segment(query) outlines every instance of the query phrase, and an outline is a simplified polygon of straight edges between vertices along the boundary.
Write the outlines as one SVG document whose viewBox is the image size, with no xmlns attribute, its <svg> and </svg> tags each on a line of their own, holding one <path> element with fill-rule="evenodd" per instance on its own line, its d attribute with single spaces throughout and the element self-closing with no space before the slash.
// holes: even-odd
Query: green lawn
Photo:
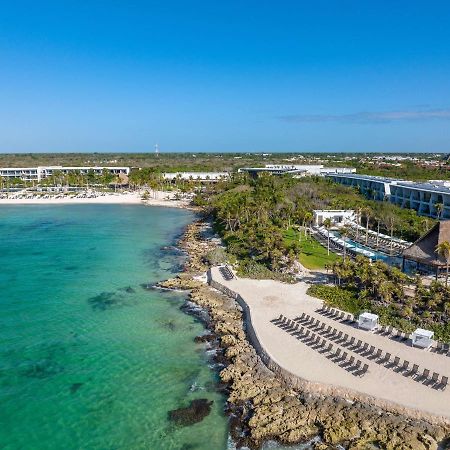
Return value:
<svg viewBox="0 0 450 450">
<path fill-rule="evenodd" d="M 289 245 L 295 240 L 298 244 L 301 252 L 299 258 L 301 264 L 309 269 L 324 269 L 326 264 L 331 264 L 339 257 L 330 251 L 330 255 L 327 255 L 327 249 L 325 248 L 313 238 L 307 237 L 306 238 L 303 232 L 299 241 L 299 232 L 293 229 L 289 229 L 284 235 L 286 244 Z"/>
</svg>

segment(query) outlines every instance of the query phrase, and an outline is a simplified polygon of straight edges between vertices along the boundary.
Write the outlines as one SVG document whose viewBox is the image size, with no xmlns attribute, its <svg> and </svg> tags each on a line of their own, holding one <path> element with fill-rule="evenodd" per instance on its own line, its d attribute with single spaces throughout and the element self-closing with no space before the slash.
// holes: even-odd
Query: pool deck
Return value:
<svg viewBox="0 0 450 450">
<path fill-rule="evenodd" d="M 409 369 L 414 364 L 419 364 L 419 374 L 426 368 L 442 376 L 450 376 L 450 357 L 417 348 L 412 348 L 410 342 L 399 342 L 388 337 L 359 329 L 354 325 L 347 324 L 322 314 L 317 311 L 322 305 L 322 301 L 305 294 L 309 285 L 303 281 L 292 285 L 270 280 L 256 280 L 236 278 L 229 280 L 224 279 L 217 267 L 212 267 L 210 274 L 211 280 L 239 295 L 248 308 L 247 324 L 251 324 L 255 336 L 264 351 L 276 365 L 285 371 L 313 385 L 318 389 L 335 388 L 334 393 L 341 393 L 348 397 L 364 397 L 376 399 L 381 406 L 390 405 L 396 410 L 407 411 L 412 415 L 431 415 L 450 423 L 450 385 L 444 390 L 432 386 L 419 379 L 415 379 L 387 364 L 383 364 L 367 355 L 341 345 L 343 350 L 364 364 L 368 364 L 368 372 L 361 376 L 356 375 L 330 356 L 307 344 L 307 340 L 300 339 L 272 321 L 282 314 L 291 320 L 304 313 L 353 337 L 391 354 L 391 360 L 398 355 L 401 365 L 405 359 L 410 362 Z M 327 339 L 327 343 L 332 343 L 335 349 L 340 345 L 331 339 Z"/>
</svg>

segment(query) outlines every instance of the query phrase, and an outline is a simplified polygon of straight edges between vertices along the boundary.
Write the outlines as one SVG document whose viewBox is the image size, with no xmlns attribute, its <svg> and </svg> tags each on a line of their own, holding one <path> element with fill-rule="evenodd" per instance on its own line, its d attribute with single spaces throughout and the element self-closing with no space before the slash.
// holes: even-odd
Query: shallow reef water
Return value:
<svg viewBox="0 0 450 450">
<path fill-rule="evenodd" d="M 227 418 L 223 415 L 225 396 L 216 390 L 217 374 L 209 369 L 204 343 L 195 343 L 194 338 L 203 332 L 203 326 L 193 317 L 185 314 L 179 307 L 185 302 L 185 294 L 142 288 L 169 277 L 181 267 L 183 255 L 173 247 L 184 226 L 194 219 L 191 212 L 169 208 L 152 208 L 141 206 L 100 205 L 69 205 L 65 206 L 0 206 L 0 293 L 0 448 L 9 450 L 30 449 L 35 450 L 86 449 L 219 450 L 227 448 Z M 171 421 L 168 413 L 192 405 L 197 405 L 197 420 Z"/>
</svg>

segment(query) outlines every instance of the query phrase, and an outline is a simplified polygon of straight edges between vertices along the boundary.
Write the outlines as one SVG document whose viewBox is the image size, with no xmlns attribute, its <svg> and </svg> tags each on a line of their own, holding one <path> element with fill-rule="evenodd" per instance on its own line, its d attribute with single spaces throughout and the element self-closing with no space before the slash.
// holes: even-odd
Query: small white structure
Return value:
<svg viewBox="0 0 450 450">
<path fill-rule="evenodd" d="M 358 327 L 367 330 L 371 331 L 377 328 L 378 326 L 378 322 L 379 316 L 375 314 L 367 312 L 366 312 L 359 314 L 358 323 Z"/>
<path fill-rule="evenodd" d="M 163 178 L 170 181 L 181 180 L 186 180 L 208 182 L 215 182 L 229 178 L 229 172 L 173 172 L 173 173 L 169 172 L 167 173 L 163 173 Z"/>
<path fill-rule="evenodd" d="M 432 346 L 434 342 L 433 340 L 434 334 L 432 331 L 419 328 L 413 332 L 411 336 L 412 344 L 413 348 L 415 346 L 422 348 L 428 348 Z"/>
<path fill-rule="evenodd" d="M 313 213 L 314 226 L 322 226 L 325 219 L 330 218 L 333 226 L 341 226 L 346 224 L 350 224 L 355 221 L 355 210 L 314 210 Z"/>
</svg>

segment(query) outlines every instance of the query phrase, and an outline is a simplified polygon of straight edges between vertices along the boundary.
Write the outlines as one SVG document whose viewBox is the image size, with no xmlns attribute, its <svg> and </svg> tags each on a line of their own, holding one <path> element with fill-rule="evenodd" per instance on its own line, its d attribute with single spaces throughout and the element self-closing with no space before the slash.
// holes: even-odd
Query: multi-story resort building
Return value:
<svg viewBox="0 0 450 450">
<path fill-rule="evenodd" d="M 38 166 L 40 167 L 28 168 L 0 168 L 0 177 L 7 179 L 11 179 L 13 178 L 20 179 L 24 181 L 36 181 L 38 182 L 58 172 L 65 174 L 73 173 L 76 172 L 84 175 L 90 172 L 100 175 L 106 170 L 113 174 L 117 175 L 121 174 L 128 175 L 130 171 L 130 167 L 74 167 L 52 166 Z"/>
<path fill-rule="evenodd" d="M 371 199 L 383 201 L 390 198 L 391 192 L 391 187 L 397 180 L 390 178 L 366 175 L 354 174 L 326 174 L 325 176 L 331 179 L 337 183 L 358 188 L 362 194 Z"/>
<path fill-rule="evenodd" d="M 330 178 L 334 181 L 343 185 L 356 187 L 365 195 L 369 198 L 376 200 L 386 200 L 399 206 L 416 210 L 419 214 L 433 217 L 450 218 L 450 183 L 438 180 L 431 180 L 428 182 L 421 183 L 389 178 L 365 175 L 353 174 L 327 174 L 326 176 Z M 435 205 L 442 205 L 441 209 Z"/>
<path fill-rule="evenodd" d="M 270 173 L 274 175 L 282 175 L 286 174 L 299 175 L 313 175 L 338 174 L 346 174 L 355 173 L 357 169 L 346 167 L 325 167 L 321 164 L 317 165 L 275 165 L 269 164 L 262 167 L 246 167 L 238 169 L 238 172 L 246 172 L 255 177 L 259 173 L 263 172 Z"/>
</svg>

